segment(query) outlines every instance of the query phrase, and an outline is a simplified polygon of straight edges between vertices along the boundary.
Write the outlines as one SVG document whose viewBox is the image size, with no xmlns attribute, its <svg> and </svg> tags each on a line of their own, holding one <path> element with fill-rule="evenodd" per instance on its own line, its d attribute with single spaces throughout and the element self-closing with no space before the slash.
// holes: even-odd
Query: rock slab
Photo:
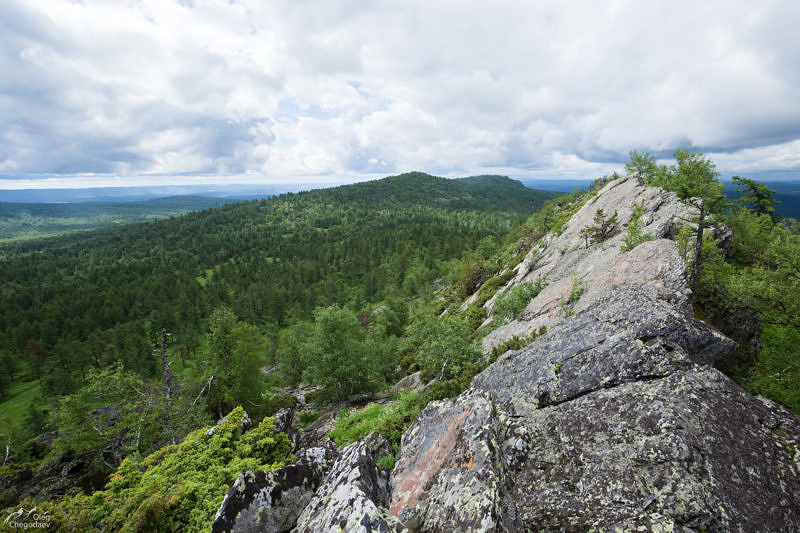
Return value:
<svg viewBox="0 0 800 533">
<path fill-rule="evenodd" d="M 750 395 L 710 365 L 736 348 L 736 344 L 668 300 L 662 292 L 634 285 L 612 292 L 519 351 L 509 352 L 473 380 L 473 388 L 456 398 L 430 404 L 406 432 L 392 477 L 391 512 L 411 531 L 611 531 L 800 531 L 800 421 L 785 409 Z"/>
<path fill-rule="evenodd" d="M 338 531 L 371 533 L 376 532 L 386 533 L 396 530 L 396 522 L 387 512 L 390 494 L 389 483 L 389 469 L 377 466 L 377 460 L 381 457 L 392 453 L 391 444 L 383 437 L 373 433 L 364 439 L 345 448 L 310 502 L 302 512 L 293 531 L 298 532 L 317 532 Z"/>
<path fill-rule="evenodd" d="M 216 516 L 211 529 L 213 533 L 225 533 L 288 532 L 293 529 L 299 516 L 311 500 L 316 490 L 338 455 L 333 446 L 326 448 L 313 448 L 304 450 L 299 460 L 294 464 L 269 472 L 259 471 L 240 474 L 226 496 Z"/>
</svg>

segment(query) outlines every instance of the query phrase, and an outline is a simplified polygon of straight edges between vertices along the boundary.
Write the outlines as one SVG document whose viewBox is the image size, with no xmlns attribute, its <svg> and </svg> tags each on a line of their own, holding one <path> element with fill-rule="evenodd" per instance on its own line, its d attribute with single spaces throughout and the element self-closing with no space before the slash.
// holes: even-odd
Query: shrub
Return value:
<svg viewBox="0 0 800 533">
<path fill-rule="evenodd" d="M 479 328 L 482 323 L 487 319 L 486 310 L 476 302 L 466 308 L 464 313 L 464 317 L 471 330 L 475 330 Z"/>
<path fill-rule="evenodd" d="M 304 396 L 307 404 L 318 404 L 323 403 L 326 398 L 326 393 L 324 389 L 320 388 L 307 393 Z"/>
<path fill-rule="evenodd" d="M 70 496 L 57 503 L 25 501 L 20 504 L 28 509 L 38 505 L 42 512 L 49 511 L 54 530 L 87 531 L 208 531 L 218 507 L 238 474 L 248 470 L 274 470 L 293 460 L 289 453 L 291 445 L 286 435 L 274 433 L 274 418 L 265 418 L 258 427 L 242 433 L 240 426 L 245 414 L 241 407 L 237 407 L 211 432 L 206 427 L 189 434 L 181 444 L 165 447 L 141 460 L 134 454 L 125 459 L 113 475 L 105 489 L 88 496 L 80 495 Z"/>
<path fill-rule="evenodd" d="M 472 294 L 488 277 L 488 273 L 484 261 L 474 254 L 471 254 L 464 262 L 460 270 L 456 284 L 457 293 L 461 298 L 465 298 Z"/>
<path fill-rule="evenodd" d="M 493 312 L 494 316 L 497 321 L 505 321 L 517 319 L 521 313 L 530 302 L 534 298 L 545 288 L 546 284 L 545 280 L 540 277 L 535 282 L 525 283 L 515 286 L 510 289 L 505 293 L 498 296 L 495 302 Z"/>
<path fill-rule="evenodd" d="M 762 333 L 763 349 L 756 364 L 745 381 L 745 388 L 753 394 L 761 394 L 785 405 L 796 413 L 800 413 L 800 391 L 797 386 L 800 381 L 800 365 L 797 358 L 797 347 L 800 343 L 800 332 L 795 327 L 766 324 Z"/>
<path fill-rule="evenodd" d="M 584 289 L 582 281 L 578 279 L 576 275 L 573 274 L 571 287 L 566 299 L 559 301 L 559 306 L 565 311 L 565 316 L 569 317 L 574 315 L 573 305 L 579 301 Z"/>
<path fill-rule="evenodd" d="M 266 416 L 272 416 L 281 409 L 286 408 L 294 409 L 297 404 L 297 399 L 291 394 L 285 394 L 283 395 L 270 395 L 270 397 L 263 400 L 264 406 L 263 412 L 264 412 Z"/>
<path fill-rule="evenodd" d="M 594 225 L 583 228 L 580 233 L 585 238 L 587 248 L 590 243 L 596 243 L 601 242 L 609 238 L 616 228 L 618 214 L 616 209 L 611 217 L 607 217 L 602 208 L 598 208 L 594 216 Z"/>
<path fill-rule="evenodd" d="M 422 369 L 422 377 L 424 381 L 435 379 L 450 379 L 460 374 L 464 366 L 479 359 L 481 354 L 472 342 L 472 331 L 469 327 L 460 317 L 449 315 L 439 319 L 434 315 L 426 312 L 419 315 L 409 328 L 409 344 L 416 352 L 417 360 Z"/>
<path fill-rule="evenodd" d="M 478 298 L 475 303 L 479 306 L 482 306 L 498 292 L 500 288 L 513 278 L 515 273 L 510 269 L 501 274 L 493 277 L 486 281 L 481 287 L 478 293 Z M 520 254 L 520 260 L 524 258 L 525 254 Z"/>
<path fill-rule="evenodd" d="M 316 421 L 320 416 L 319 412 L 313 411 L 305 411 L 298 414 L 298 419 L 300 427 L 304 427 L 309 425 Z"/>
<path fill-rule="evenodd" d="M 650 233 L 642 233 L 642 224 L 641 220 L 644 210 L 644 204 L 635 204 L 632 217 L 627 229 L 627 233 L 623 238 L 623 243 L 620 250 L 625 252 L 633 250 L 637 246 L 642 243 L 653 239 L 653 235 Z"/>
<path fill-rule="evenodd" d="M 396 461 L 395 455 L 388 455 L 380 457 L 377 461 L 377 466 L 385 468 L 393 469 L 395 465 Z"/>
</svg>

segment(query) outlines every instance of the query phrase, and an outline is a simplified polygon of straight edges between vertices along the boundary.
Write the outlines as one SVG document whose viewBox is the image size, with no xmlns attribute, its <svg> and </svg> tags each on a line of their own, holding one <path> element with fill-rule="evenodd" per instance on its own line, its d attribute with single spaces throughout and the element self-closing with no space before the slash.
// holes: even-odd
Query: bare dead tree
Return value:
<svg viewBox="0 0 800 533">
<path fill-rule="evenodd" d="M 179 395 L 180 384 L 174 380 L 170 369 L 172 362 L 168 361 L 166 349 L 167 349 L 168 338 L 173 334 L 168 333 L 165 328 L 162 327 L 160 351 L 155 349 L 154 355 L 160 357 L 163 365 L 164 385 L 163 389 L 166 402 L 166 410 L 165 425 L 172 444 L 176 444 L 174 430 L 172 422 L 172 406 L 174 399 Z"/>
</svg>

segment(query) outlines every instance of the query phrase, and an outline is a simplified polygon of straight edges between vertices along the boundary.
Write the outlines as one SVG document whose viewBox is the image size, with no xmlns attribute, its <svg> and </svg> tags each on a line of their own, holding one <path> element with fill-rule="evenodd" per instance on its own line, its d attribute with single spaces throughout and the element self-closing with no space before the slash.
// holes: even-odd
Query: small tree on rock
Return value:
<svg viewBox="0 0 800 533">
<path fill-rule="evenodd" d="M 584 238 L 587 249 L 590 243 L 594 243 L 601 242 L 609 238 L 616 228 L 618 217 L 616 209 L 611 217 L 607 217 L 602 208 L 598 208 L 594 216 L 594 225 L 583 228 L 580 233 Z"/>
</svg>

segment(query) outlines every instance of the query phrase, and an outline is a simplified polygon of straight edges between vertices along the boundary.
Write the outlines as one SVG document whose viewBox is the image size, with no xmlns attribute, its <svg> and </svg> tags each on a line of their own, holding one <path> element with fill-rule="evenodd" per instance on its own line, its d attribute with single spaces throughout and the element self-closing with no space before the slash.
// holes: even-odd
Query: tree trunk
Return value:
<svg viewBox="0 0 800 533">
<path fill-rule="evenodd" d="M 177 392 L 177 387 L 173 380 L 170 370 L 170 363 L 168 360 L 166 350 L 168 337 L 172 334 L 167 333 L 165 328 L 162 328 L 160 353 L 155 353 L 161 358 L 163 367 L 164 379 L 164 391 L 166 402 L 166 414 L 165 427 L 172 444 L 176 444 L 171 418 L 173 397 Z"/>
</svg>

